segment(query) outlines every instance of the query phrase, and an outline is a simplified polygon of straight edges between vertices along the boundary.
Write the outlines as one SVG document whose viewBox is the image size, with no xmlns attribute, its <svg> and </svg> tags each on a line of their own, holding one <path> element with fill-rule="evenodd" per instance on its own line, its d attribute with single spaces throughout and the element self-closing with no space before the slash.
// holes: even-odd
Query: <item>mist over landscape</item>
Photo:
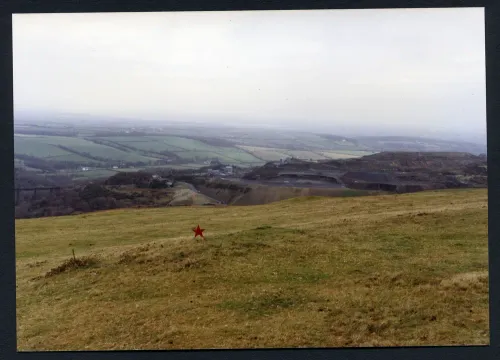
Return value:
<svg viewBox="0 0 500 360">
<path fill-rule="evenodd" d="M 486 99 L 485 80 L 484 8 L 456 9 L 350 10 L 52 14 L 13 15 L 14 99 L 14 179 L 16 235 L 18 350 L 96 350 L 296 347 L 481 345 L 489 342 L 488 296 Z"/>
<path fill-rule="evenodd" d="M 292 11 L 187 13 L 37 14 L 13 16 L 13 33 L 15 121 L 15 150 L 17 158 L 31 156 L 56 165 L 60 169 L 93 168 L 95 174 L 112 174 L 113 166 L 124 167 L 124 161 L 135 168 L 170 163 L 198 167 L 228 150 L 210 152 L 202 159 L 199 152 L 207 149 L 191 142 L 181 146 L 184 156 L 174 155 L 172 145 L 139 147 L 127 142 L 128 153 L 140 151 L 140 161 L 126 160 L 123 143 L 103 157 L 112 139 L 99 139 L 99 134 L 112 129 L 113 136 L 140 131 L 142 135 L 174 135 L 211 139 L 220 137 L 245 153 L 246 160 L 235 163 L 247 167 L 290 156 L 305 160 L 335 159 L 339 157 L 337 150 L 358 156 L 386 150 L 435 151 L 459 151 L 481 154 L 486 152 L 484 39 L 483 12 L 479 9 L 461 9 L 437 10 L 421 9 L 412 11 Z M 79 146 L 94 150 L 95 154 L 68 145 L 69 140 L 56 137 L 20 139 L 22 134 L 67 135 L 78 138 Z M 330 136 L 347 138 L 343 143 L 324 142 Z M 267 155 L 257 154 L 251 146 L 268 148 Z M 275 149 L 295 150 L 303 153 L 280 152 Z"/>
<path fill-rule="evenodd" d="M 197 13 L 71 14 L 18 15 L 13 17 L 15 111 L 46 114 L 73 113 L 89 120 L 93 118 L 124 117 L 136 121 L 174 122 L 195 121 L 207 124 L 262 125 L 354 136 L 377 135 L 412 135 L 485 142 L 485 67 L 483 9 L 420 9 L 411 11 L 274 11 Z"/>
</svg>

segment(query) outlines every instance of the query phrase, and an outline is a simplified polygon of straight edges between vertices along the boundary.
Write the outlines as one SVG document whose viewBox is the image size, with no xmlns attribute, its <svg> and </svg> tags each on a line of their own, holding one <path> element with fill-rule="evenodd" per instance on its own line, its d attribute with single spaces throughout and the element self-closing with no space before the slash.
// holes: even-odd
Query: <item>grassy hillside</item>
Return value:
<svg viewBox="0 0 500 360">
<path fill-rule="evenodd" d="M 172 136 L 132 136 L 128 137 L 114 137 L 102 138 L 102 140 L 109 141 L 135 149 L 144 151 L 163 152 L 168 151 L 187 161 L 190 161 L 196 158 L 204 159 L 217 157 L 223 162 L 235 164 L 242 164 L 246 163 L 255 164 L 261 163 L 261 161 L 245 151 L 234 147 L 216 146 L 211 145 L 198 140 L 188 138 Z"/>
<path fill-rule="evenodd" d="M 193 138 L 178 136 L 157 135 L 95 136 L 84 138 L 73 136 L 57 136 L 16 134 L 15 139 L 15 152 L 17 156 L 27 155 L 44 161 L 45 168 L 51 164 L 65 162 L 81 166 L 89 165 L 103 168 L 96 171 L 83 173 L 74 173 L 79 178 L 92 178 L 101 176 L 103 169 L 109 170 L 119 162 L 142 167 L 153 166 L 161 166 L 157 162 L 162 159 L 175 160 L 175 164 L 168 164 L 167 167 L 199 167 L 205 165 L 205 161 L 217 158 L 224 163 L 245 167 L 258 166 L 268 161 L 273 161 L 289 157 L 318 160 L 357 157 L 369 154 L 369 152 L 344 150 L 332 151 L 324 151 L 322 146 L 316 147 L 317 151 L 309 150 L 293 150 L 282 148 L 262 147 L 236 145 L 229 141 L 221 139 L 203 138 Z M 310 146 L 295 139 L 284 138 L 282 146 L 288 147 L 293 143 L 298 146 Z M 30 166 L 35 169 L 36 162 L 31 161 Z M 311 140 L 306 135 L 305 140 Z M 18 166 L 23 166 L 20 161 Z M 320 138 L 322 142 L 327 140 Z"/>
<path fill-rule="evenodd" d="M 278 148 L 249 146 L 239 145 L 238 147 L 250 153 L 256 157 L 265 161 L 275 161 L 289 157 L 294 157 L 299 159 L 312 160 L 340 159 L 345 158 L 359 157 L 372 154 L 374 152 L 352 150 L 352 151 L 347 150 L 323 151 L 319 146 L 318 150 L 312 151 L 306 151 L 282 149 Z"/>
<path fill-rule="evenodd" d="M 265 162 L 291 157 L 307 160 L 322 160 L 355 158 L 383 151 L 463 151 L 477 153 L 486 151 L 485 146 L 455 142 L 404 137 L 363 137 L 354 139 L 328 134 L 316 134 L 278 130 L 257 130 L 222 128 L 198 128 L 186 125 L 181 128 L 158 129 L 149 127 L 129 128 L 123 123 L 120 128 L 101 126 L 79 125 L 73 124 L 15 125 L 15 155 L 18 160 L 18 166 L 53 173 L 63 170 L 75 171 L 79 167 L 86 166 L 94 168 L 111 170 L 113 166 L 132 167 L 144 169 L 153 166 L 205 166 L 207 161 L 217 158 L 223 163 L 246 167 L 262 166 Z M 80 178 L 98 177 L 100 173 L 75 174 Z"/>
<path fill-rule="evenodd" d="M 277 347 L 435 345 L 484 344 L 488 342 L 487 232 L 487 191 L 481 189 L 426 192 L 409 194 L 345 198 L 297 198 L 262 206 L 243 207 L 182 207 L 116 210 L 83 215 L 16 221 L 18 350 L 62 350 Z M 206 241 L 193 239 L 192 228 L 198 224 L 205 229 Z M 69 261 L 74 248 L 77 261 Z"/>
<path fill-rule="evenodd" d="M 61 161 L 81 162 L 84 163 L 90 160 L 89 159 L 81 156 L 59 148 L 45 139 L 45 137 L 31 136 L 15 136 L 14 141 L 15 153 L 25 155 L 34 156 L 48 160 L 51 159 L 55 159 Z"/>
<path fill-rule="evenodd" d="M 168 155 L 186 163 L 196 162 L 198 167 L 202 165 L 204 161 L 218 157 L 224 163 L 247 166 L 260 165 L 264 162 L 245 150 L 235 147 L 211 145 L 198 140 L 172 136 L 136 136 L 94 137 L 86 139 L 74 137 L 36 135 L 15 135 L 15 155 L 27 155 L 49 161 L 66 161 L 83 165 L 92 162 L 100 161 L 121 162 L 137 162 L 148 163 L 155 162 Z"/>
<path fill-rule="evenodd" d="M 75 162 L 80 162 L 84 163 L 90 159 L 72 152 L 72 150 L 78 153 L 85 153 L 96 157 L 105 158 L 110 160 L 123 161 L 143 161 L 145 162 L 157 160 L 152 158 L 141 156 L 135 153 L 122 151 L 114 148 L 89 141 L 82 138 L 57 136 L 15 136 L 15 153 L 28 155 L 48 159 L 52 159 L 61 161 L 65 160 Z M 61 149 L 57 146 L 62 146 L 70 150 Z"/>
<path fill-rule="evenodd" d="M 234 205 L 260 205 L 290 199 L 289 198 L 318 196 L 327 197 L 343 197 L 366 196 L 378 194 L 382 192 L 339 188 L 316 188 L 290 187 L 266 185 L 256 185 L 242 186 L 236 189 L 218 182 L 211 183 L 197 186 L 201 193 L 223 201 L 227 204 Z"/>
</svg>

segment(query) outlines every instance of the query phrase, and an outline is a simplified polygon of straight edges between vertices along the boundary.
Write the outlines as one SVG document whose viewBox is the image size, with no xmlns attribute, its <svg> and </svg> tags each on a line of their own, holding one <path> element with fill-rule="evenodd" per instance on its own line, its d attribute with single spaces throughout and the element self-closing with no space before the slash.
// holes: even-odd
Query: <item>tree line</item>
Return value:
<svg viewBox="0 0 500 360">
<path fill-rule="evenodd" d="M 101 210 L 135 207 L 151 207 L 158 206 L 158 201 L 169 197 L 171 193 L 165 192 L 159 193 L 151 190 L 155 189 L 168 188 L 164 179 L 152 179 L 152 174 L 145 172 L 132 172 L 128 173 L 118 173 L 105 180 L 78 184 L 73 183 L 70 187 L 53 192 L 39 192 L 39 198 L 34 198 L 32 193 L 21 193 L 19 201 L 15 208 L 15 215 L 16 219 L 78 214 Z M 29 185 L 40 186 L 40 182 L 46 185 L 54 185 L 57 181 L 41 181 L 39 176 Z M 16 186 L 27 183 L 20 183 L 18 178 Z M 129 185 L 124 190 L 119 187 Z"/>
</svg>

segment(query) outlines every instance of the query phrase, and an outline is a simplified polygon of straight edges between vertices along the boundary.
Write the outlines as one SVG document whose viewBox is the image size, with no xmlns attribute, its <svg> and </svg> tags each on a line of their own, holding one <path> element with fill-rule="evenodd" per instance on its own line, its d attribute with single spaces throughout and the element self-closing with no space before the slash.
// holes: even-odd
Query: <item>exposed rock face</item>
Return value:
<svg viewBox="0 0 500 360">
<path fill-rule="evenodd" d="M 254 180 L 265 180 L 276 179 L 282 176 L 322 180 L 329 179 L 334 182 L 343 184 L 348 188 L 368 190 L 378 190 L 394 192 L 410 192 L 435 189 L 481 187 L 487 187 L 487 162 L 485 156 L 456 152 L 384 152 L 376 154 L 353 159 L 333 160 L 317 163 L 297 162 L 285 164 L 267 164 L 263 167 L 257 168 L 244 176 L 245 179 Z"/>
</svg>

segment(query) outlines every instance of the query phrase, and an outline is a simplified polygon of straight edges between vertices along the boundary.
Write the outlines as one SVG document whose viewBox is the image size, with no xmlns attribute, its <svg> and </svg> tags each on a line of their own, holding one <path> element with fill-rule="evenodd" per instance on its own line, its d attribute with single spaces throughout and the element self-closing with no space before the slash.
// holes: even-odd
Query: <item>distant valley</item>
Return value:
<svg viewBox="0 0 500 360">
<path fill-rule="evenodd" d="M 312 133 L 266 129 L 245 129 L 234 127 L 214 127 L 189 125 L 147 126 L 137 126 L 114 124 L 101 125 L 81 123 L 81 124 L 46 121 L 34 123 L 27 121 L 16 121 L 14 132 L 15 164 L 17 168 L 38 173 L 53 179 L 62 178 L 73 181 L 101 178 L 106 178 L 118 172 L 160 168 L 179 169 L 195 169 L 209 165 L 211 161 L 247 168 L 261 166 L 270 161 L 277 161 L 292 158 L 308 161 L 319 161 L 354 158 L 385 151 L 450 152 L 465 152 L 478 155 L 486 152 L 486 146 L 473 143 L 409 137 L 376 136 L 372 137 L 348 137 L 325 133 Z"/>
</svg>

